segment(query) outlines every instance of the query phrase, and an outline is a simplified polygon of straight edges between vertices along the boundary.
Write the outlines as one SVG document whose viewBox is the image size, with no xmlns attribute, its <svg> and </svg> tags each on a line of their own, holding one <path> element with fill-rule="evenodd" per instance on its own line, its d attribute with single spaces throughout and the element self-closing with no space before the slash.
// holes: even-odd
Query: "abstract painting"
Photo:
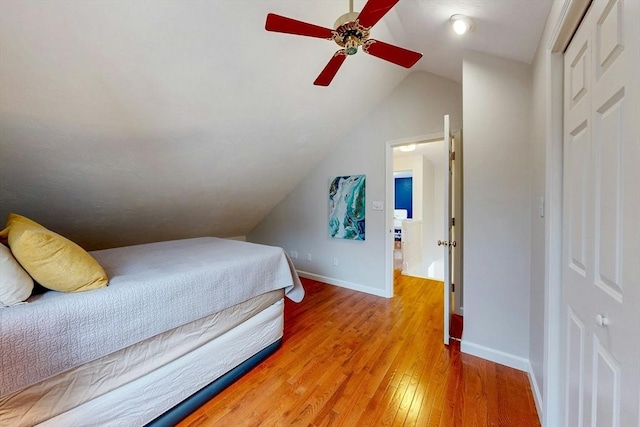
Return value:
<svg viewBox="0 0 640 427">
<path fill-rule="evenodd" d="M 349 176 L 339 176 L 331 181 L 329 192 L 329 235 L 334 238 L 348 239 L 353 240 L 365 240 L 365 210 L 366 206 L 365 195 L 365 175 L 351 175 Z"/>
</svg>

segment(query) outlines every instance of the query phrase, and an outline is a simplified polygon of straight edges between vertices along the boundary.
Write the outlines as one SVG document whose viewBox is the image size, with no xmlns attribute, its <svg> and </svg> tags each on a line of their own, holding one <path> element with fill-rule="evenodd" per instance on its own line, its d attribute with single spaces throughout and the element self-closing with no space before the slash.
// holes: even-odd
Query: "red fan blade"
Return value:
<svg viewBox="0 0 640 427">
<path fill-rule="evenodd" d="M 363 51 L 379 58 L 407 68 L 411 67 L 422 57 L 421 53 L 416 52 L 375 40 L 369 39 L 363 47 Z"/>
<path fill-rule="evenodd" d="M 268 31 L 292 34 L 318 38 L 331 39 L 333 35 L 331 29 L 318 26 L 278 15 L 270 12 L 267 16 L 265 28 Z"/>
<path fill-rule="evenodd" d="M 365 5 L 358 17 L 358 21 L 363 27 L 367 28 L 371 27 L 377 23 L 399 0 L 369 0 Z"/>
<path fill-rule="evenodd" d="M 334 55 L 328 63 L 314 82 L 314 85 L 324 86 L 328 86 L 331 82 L 339 69 L 346 59 L 346 55 L 343 50 L 339 50 Z"/>
</svg>

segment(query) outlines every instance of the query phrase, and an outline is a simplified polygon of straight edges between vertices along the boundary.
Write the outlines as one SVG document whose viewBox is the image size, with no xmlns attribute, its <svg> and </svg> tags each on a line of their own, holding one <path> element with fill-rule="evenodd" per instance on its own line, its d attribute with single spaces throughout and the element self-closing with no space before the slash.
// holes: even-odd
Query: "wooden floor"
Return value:
<svg viewBox="0 0 640 427">
<path fill-rule="evenodd" d="M 285 307 L 285 330 L 283 347 L 259 366 L 206 404 L 179 425 L 186 426 L 426 426 L 432 427 L 477 426 L 535 427 L 539 424 L 526 373 L 460 353 L 458 343 L 454 341 L 448 349 L 442 342 L 442 283 L 405 276 L 398 276 L 395 298 L 387 299 L 303 279 L 307 295 L 299 305 L 287 300 Z"/>
</svg>

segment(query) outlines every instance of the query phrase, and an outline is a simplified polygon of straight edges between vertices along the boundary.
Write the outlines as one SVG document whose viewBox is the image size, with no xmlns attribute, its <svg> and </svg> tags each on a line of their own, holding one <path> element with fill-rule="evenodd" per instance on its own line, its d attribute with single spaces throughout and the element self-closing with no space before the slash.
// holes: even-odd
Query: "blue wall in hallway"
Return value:
<svg viewBox="0 0 640 427">
<path fill-rule="evenodd" d="M 407 209 L 407 218 L 412 218 L 412 178 L 395 178 L 395 209 Z"/>
</svg>

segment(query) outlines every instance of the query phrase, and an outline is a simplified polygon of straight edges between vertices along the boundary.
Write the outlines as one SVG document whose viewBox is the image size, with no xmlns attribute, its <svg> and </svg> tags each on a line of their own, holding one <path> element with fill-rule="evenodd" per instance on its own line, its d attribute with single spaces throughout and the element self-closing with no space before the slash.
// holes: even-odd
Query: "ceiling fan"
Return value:
<svg viewBox="0 0 640 427">
<path fill-rule="evenodd" d="M 332 40 L 341 47 L 333 56 L 314 82 L 314 85 L 328 86 L 345 60 L 347 56 L 357 54 L 359 46 L 366 53 L 407 68 L 411 67 L 421 58 L 423 54 L 369 38 L 370 30 L 399 0 L 369 0 L 360 13 L 353 11 L 353 0 L 349 0 L 350 11 L 341 16 L 335 21 L 334 30 L 271 13 L 267 15 L 265 30 L 270 31 Z"/>
</svg>

